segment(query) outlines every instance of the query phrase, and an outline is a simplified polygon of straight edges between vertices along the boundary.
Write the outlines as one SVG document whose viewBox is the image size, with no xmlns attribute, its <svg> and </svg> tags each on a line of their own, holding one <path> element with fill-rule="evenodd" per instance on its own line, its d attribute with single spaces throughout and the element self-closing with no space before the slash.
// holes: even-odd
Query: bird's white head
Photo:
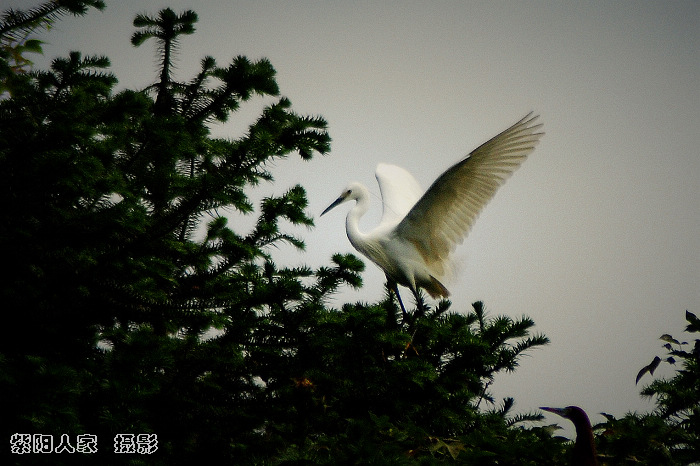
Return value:
<svg viewBox="0 0 700 466">
<path fill-rule="evenodd" d="M 321 216 L 333 209 L 335 207 L 347 201 L 355 200 L 357 201 L 367 189 L 358 183 L 354 182 L 348 185 L 342 192 L 338 198 L 321 213 Z"/>
</svg>

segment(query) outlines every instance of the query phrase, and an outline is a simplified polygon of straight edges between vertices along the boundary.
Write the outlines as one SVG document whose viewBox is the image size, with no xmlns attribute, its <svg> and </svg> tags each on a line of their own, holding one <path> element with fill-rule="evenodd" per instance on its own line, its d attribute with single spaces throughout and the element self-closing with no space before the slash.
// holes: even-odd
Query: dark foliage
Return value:
<svg viewBox="0 0 700 466">
<path fill-rule="evenodd" d="M 680 366 L 672 378 L 655 380 L 641 390 L 642 396 L 655 398 L 656 408 L 652 413 L 645 414 L 629 413 L 621 419 L 605 414 L 607 421 L 596 428 L 602 433 L 598 436 L 599 448 L 609 465 L 687 465 L 700 463 L 700 339 L 695 339 L 692 344 L 677 340 L 667 333 L 660 337 L 668 354 L 665 358 L 655 357 L 649 365 L 641 369 L 637 377 L 637 382 L 648 373 L 652 375 L 661 362 Z M 700 331 L 700 320 L 692 313 L 686 311 L 687 332 L 694 333 Z"/>
<path fill-rule="evenodd" d="M 304 160 L 330 149 L 325 120 L 295 114 L 287 97 L 278 97 L 239 139 L 213 138 L 208 124 L 228 119 L 252 95 L 279 96 L 274 67 L 266 60 L 253 61 L 241 56 L 221 68 L 213 57 L 203 58 L 200 72 L 188 82 L 179 82 L 172 72 L 172 49 L 182 35 L 193 33 L 197 14 L 166 9 L 157 16 L 138 15 L 132 40 L 136 46 L 154 38 L 162 59 L 156 83 L 143 91 L 113 91 L 117 81 L 106 57 L 85 57 L 77 52 L 54 60 L 49 70 L 28 72 L 11 68 L 10 46 L 1 49 L 3 97 L 0 101 L 0 254 L 9 273 L 0 289 L 6 323 L 0 327 L 0 386 L 2 438 L 18 433 L 98 435 L 98 454 L 32 455 L 30 461 L 54 464 L 195 464 L 204 460 L 225 464 L 364 463 L 393 464 L 447 462 L 480 465 L 560 464 L 563 446 L 544 428 L 525 428 L 522 422 L 540 420 L 540 415 L 511 415 L 512 398 L 497 406 L 488 390 L 497 372 L 514 371 L 523 352 L 547 343 L 546 337 L 529 333 L 534 324 L 529 318 L 489 317 L 479 302 L 468 312 L 450 312 L 446 301 L 404 321 L 391 298 L 375 304 L 349 304 L 335 311 L 326 302 L 342 285 L 359 286 L 363 265 L 355 256 L 334 255 L 326 268 L 279 267 L 269 252 L 282 241 L 303 249 L 304 241 L 281 230 L 280 222 L 310 226 L 304 189 L 297 185 L 281 196 L 265 198 L 256 209 L 245 193 L 250 186 L 273 178 L 266 168 L 273 159 L 298 153 Z M 102 2 L 55 2 L 5 19 L 1 32 L 11 38 L 40 26 L 58 12 L 50 7 L 65 5 L 65 12 L 78 12 Z M 158 451 L 150 456 L 113 454 L 112 439 L 117 433 L 156 433 Z M 220 213 L 225 209 L 256 216 L 254 228 L 244 232 Z M 7 464 L 21 462 L 15 454 Z"/>
</svg>

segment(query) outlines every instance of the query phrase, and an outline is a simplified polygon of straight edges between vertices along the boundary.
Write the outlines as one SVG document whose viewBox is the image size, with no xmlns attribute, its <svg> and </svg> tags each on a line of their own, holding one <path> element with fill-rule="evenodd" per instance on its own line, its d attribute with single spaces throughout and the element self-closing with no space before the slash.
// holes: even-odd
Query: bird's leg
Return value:
<svg viewBox="0 0 700 466">
<path fill-rule="evenodd" d="M 396 295 L 396 296 L 401 308 L 403 317 L 405 319 L 408 315 L 403 303 L 401 297 L 399 293 L 398 287 L 396 283 L 394 283 L 394 287 L 393 289 Z"/>
<path fill-rule="evenodd" d="M 407 313 L 404 306 L 399 293 L 397 282 L 391 278 L 387 275 L 387 281 L 390 288 L 393 291 L 396 296 L 399 303 L 402 311 L 403 319 L 405 320 L 407 316 Z"/>
<path fill-rule="evenodd" d="M 417 288 L 415 288 L 411 287 L 411 291 L 413 292 L 414 298 L 416 302 L 416 317 L 425 315 L 427 310 L 423 299 L 420 295 Z"/>
</svg>

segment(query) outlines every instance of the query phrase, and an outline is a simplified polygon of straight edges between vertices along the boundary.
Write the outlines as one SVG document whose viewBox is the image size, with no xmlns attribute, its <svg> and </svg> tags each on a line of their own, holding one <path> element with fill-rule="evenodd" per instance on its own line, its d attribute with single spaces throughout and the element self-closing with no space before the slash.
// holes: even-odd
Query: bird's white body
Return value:
<svg viewBox="0 0 700 466">
<path fill-rule="evenodd" d="M 543 133 L 537 131 L 542 124 L 534 124 L 535 117 L 529 115 L 473 151 L 464 159 L 448 169 L 423 193 L 415 178 L 402 168 L 386 164 L 379 164 L 376 173 L 382 196 L 383 212 L 381 222 L 372 232 L 365 233 L 359 230 L 359 220 L 369 208 L 369 190 L 359 183 L 352 183 L 346 187 L 340 197 L 324 211 L 322 215 L 340 203 L 355 199 L 356 203 L 346 217 L 346 231 L 351 245 L 385 271 L 388 279 L 410 288 L 414 292 L 423 287 L 432 297 L 445 297 L 450 294 L 442 283 L 450 276 L 452 268 L 451 253 L 463 240 L 481 210 L 502 184 L 533 150 Z"/>
<path fill-rule="evenodd" d="M 442 292 L 439 285 L 434 284 L 435 280 L 439 282 L 447 278 L 445 274 L 437 270 L 430 270 L 428 265 L 414 245 L 396 232 L 396 227 L 414 205 L 420 197 L 420 193 L 414 200 L 409 196 L 403 199 L 403 203 L 395 204 L 385 203 L 385 212 L 379 225 L 374 229 L 366 234 L 359 229 L 359 219 L 367 212 L 369 205 L 369 192 L 364 186 L 358 183 L 352 183 L 348 187 L 357 198 L 356 208 L 351 209 L 346 218 L 346 229 L 347 235 L 353 247 L 380 267 L 392 279 L 396 282 L 412 289 L 423 288 Z M 391 170 L 404 172 L 418 188 L 417 182 L 411 175 L 399 167 L 380 163 L 377 170 L 378 174 Z M 384 194 L 386 190 L 382 190 L 383 199 L 387 199 Z M 380 174 L 377 179 L 382 179 Z"/>
</svg>

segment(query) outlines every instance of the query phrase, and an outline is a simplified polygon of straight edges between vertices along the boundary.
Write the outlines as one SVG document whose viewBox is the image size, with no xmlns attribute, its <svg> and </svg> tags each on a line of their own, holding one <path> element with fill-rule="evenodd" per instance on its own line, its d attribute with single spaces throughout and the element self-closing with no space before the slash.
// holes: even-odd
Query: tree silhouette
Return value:
<svg viewBox="0 0 700 466">
<path fill-rule="evenodd" d="M 246 193 L 252 185 L 273 180 L 269 161 L 297 153 L 304 160 L 329 151 L 330 140 L 324 119 L 297 115 L 286 97 L 281 97 L 271 62 L 238 56 L 225 66 L 206 56 L 196 76 L 180 83 L 173 74 L 173 50 L 181 35 L 193 32 L 197 15 L 163 10 L 156 16 L 138 15 L 134 45 L 155 37 L 161 58 L 157 83 L 143 91 L 115 91 L 116 77 L 108 71 L 109 59 L 75 52 L 53 61 L 49 69 L 14 75 L 2 55 L 3 85 L 12 80 L 12 93 L 0 101 L 0 252 L 10 276 L 0 286 L 1 300 L 12 324 L 0 326 L 0 397 L 2 434 L 6 440 L 15 433 L 62 435 L 95 434 L 99 450 L 93 454 L 31 454 L 30 462 L 53 464 L 191 464 L 205 459 L 229 464 L 338 463 L 425 464 L 444 461 L 465 464 L 561 464 L 562 444 L 544 428 L 524 426 L 542 417 L 532 414 L 512 415 L 512 397 L 497 404 L 489 390 L 496 374 L 515 370 L 522 355 L 549 342 L 545 336 L 531 333 L 534 324 L 530 318 L 490 317 L 481 303 L 451 312 L 448 300 L 431 307 L 422 302 L 405 322 L 389 294 L 377 304 L 355 303 L 333 309 L 330 298 L 342 286 L 360 287 L 363 263 L 353 255 L 333 255 L 328 265 L 317 268 L 276 265 L 271 251 L 282 242 L 303 249 L 303 240 L 282 230 L 282 222 L 311 227 L 304 188 L 295 186 L 254 206 Z M 256 94 L 275 98 L 240 138 L 212 138 L 209 124 L 225 121 Z M 153 455 L 116 455 L 112 449 L 113 439 L 124 434 L 157 434 L 158 448 Z M 253 227 L 245 228 L 226 216 L 232 211 L 255 217 Z M 22 25 L 1 24 L 10 34 Z"/>
<path fill-rule="evenodd" d="M 642 465 L 678 465 L 695 464 L 700 462 L 700 339 L 696 339 L 692 344 L 675 339 L 669 334 L 664 334 L 659 338 L 665 342 L 663 346 L 669 354 L 663 359 L 657 356 L 650 364 L 642 368 L 637 377 L 637 383 L 648 373 L 652 375 L 662 361 L 674 365 L 679 363 L 680 367 L 672 378 L 655 380 L 641 390 L 642 396 L 655 399 L 656 407 L 653 412 L 644 414 L 630 413 L 619 419 L 605 413 L 606 422 L 596 427 L 603 433 L 598 438 L 602 453 L 610 458 L 609 464 L 628 464 L 632 462 Z M 700 332 L 700 321 L 695 314 L 686 311 L 687 332 L 692 333 Z M 685 349 L 690 345 L 691 349 Z"/>
<path fill-rule="evenodd" d="M 86 14 L 90 7 L 102 10 L 106 6 L 102 0 L 58 0 L 44 3 L 28 10 L 15 10 L 11 9 L 3 13 L 0 19 L 0 97 L 4 93 L 12 93 L 15 87 L 15 83 L 24 77 L 33 63 L 26 57 L 26 53 L 41 53 L 43 41 L 29 37 L 38 29 L 47 29 L 60 17 L 67 14 L 78 16 Z"/>
<path fill-rule="evenodd" d="M 172 109 L 173 97 L 171 88 L 173 60 L 173 53 L 177 48 L 179 36 L 192 34 L 196 31 L 194 25 L 198 19 L 197 15 L 193 10 L 188 10 L 179 15 L 169 8 L 160 11 L 157 17 L 152 17 L 141 13 L 134 18 L 133 25 L 139 29 L 131 36 L 131 43 L 137 47 L 150 38 L 156 39 L 160 61 L 160 76 L 157 85 L 157 96 L 155 104 L 155 113 L 165 113 Z"/>
<path fill-rule="evenodd" d="M 26 10 L 14 10 L 12 9 L 5 11 L 0 19 L 0 35 L 3 40 L 11 40 L 20 41 L 25 39 L 29 33 L 34 32 L 36 29 L 50 24 L 65 14 L 70 14 L 78 16 L 86 14 L 89 8 L 92 7 L 101 10 L 106 6 L 103 0 L 53 0 L 55 1 L 46 2 L 36 7 Z"/>
</svg>

